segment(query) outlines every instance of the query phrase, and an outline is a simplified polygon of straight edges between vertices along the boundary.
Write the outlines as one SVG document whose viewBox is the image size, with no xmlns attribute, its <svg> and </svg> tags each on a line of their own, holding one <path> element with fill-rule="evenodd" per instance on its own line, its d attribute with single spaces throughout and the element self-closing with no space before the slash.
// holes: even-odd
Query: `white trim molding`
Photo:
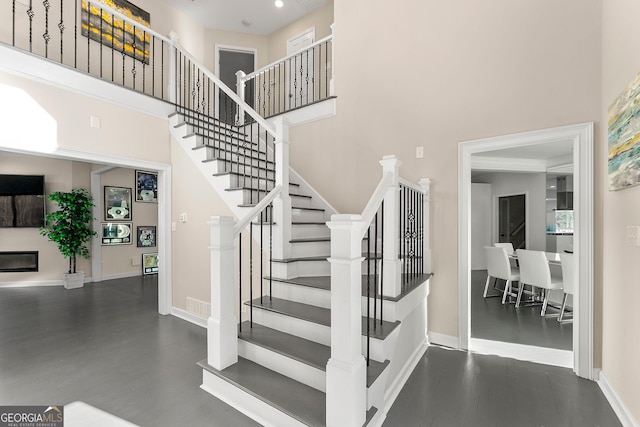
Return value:
<svg viewBox="0 0 640 427">
<path fill-rule="evenodd" d="M 612 408 L 618 417 L 621 423 L 625 427 L 640 427 L 640 424 L 637 422 L 632 414 L 620 398 L 611 385 L 602 371 L 598 371 L 596 376 L 597 378 L 597 382 L 604 395 L 612 407 Z"/>
<path fill-rule="evenodd" d="M 63 286 L 64 282 L 61 280 L 51 280 L 49 281 L 30 281 L 8 282 L 0 282 L 0 288 L 16 288 L 37 287 L 46 287 Z"/>
<path fill-rule="evenodd" d="M 207 329 L 207 319 L 197 316 L 182 309 L 176 307 L 172 307 L 170 314 L 176 317 L 186 321 L 195 325 Z"/>
<path fill-rule="evenodd" d="M 526 345 L 488 340 L 473 338 L 469 338 L 469 352 L 505 357 L 542 364 L 558 366 L 568 368 L 573 368 L 573 352 L 569 350 L 563 350 Z"/>
<path fill-rule="evenodd" d="M 428 333 L 428 338 L 429 344 L 447 347 L 457 349 L 461 347 L 459 338 L 457 337 L 439 333 L 430 331 Z"/>
<path fill-rule="evenodd" d="M 461 348 L 469 349 L 471 324 L 470 303 L 470 261 L 471 205 L 470 200 L 471 186 L 472 154 L 517 147 L 531 146 L 559 141 L 572 141 L 574 169 L 574 201 L 575 211 L 574 222 L 576 231 L 574 235 L 574 247 L 578 260 L 578 274 L 580 286 L 576 288 L 575 300 L 573 344 L 573 368 L 577 375 L 589 379 L 593 377 L 594 328 L 593 324 L 594 302 L 593 241 L 594 237 L 593 162 L 594 126 L 592 122 L 583 123 L 463 142 L 459 144 L 458 204 L 459 208 L 458 241 L 459 335 Z"/>
</svg>

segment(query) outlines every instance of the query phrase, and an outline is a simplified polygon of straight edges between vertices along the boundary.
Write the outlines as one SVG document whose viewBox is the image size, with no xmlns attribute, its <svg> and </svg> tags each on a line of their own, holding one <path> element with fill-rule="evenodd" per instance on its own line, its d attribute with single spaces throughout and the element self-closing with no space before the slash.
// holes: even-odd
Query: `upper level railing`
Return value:
<svg viewBox="0 0 640 427">
<path fill-rule="evenodd" d="M 249 74 L 237 71 L 237 89 L 239 97 L 249 104 L 264 117 L 270 117 L 324 100 L 333 96 L 333 35 L 330 35 L 298 51 Z"/>
</svg>

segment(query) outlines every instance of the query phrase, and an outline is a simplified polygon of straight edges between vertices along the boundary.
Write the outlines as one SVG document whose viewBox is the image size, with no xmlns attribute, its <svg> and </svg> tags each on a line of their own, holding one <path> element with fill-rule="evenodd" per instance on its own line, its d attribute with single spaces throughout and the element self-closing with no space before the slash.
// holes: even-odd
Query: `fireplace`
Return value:
<svg viewBox="0 0 640 427">
<path fill-rule="evenodd" d="M 38 272 L 38 251 L 6 251 L 4 252 L 0 252 L 0 272 Z"/>
</svg>

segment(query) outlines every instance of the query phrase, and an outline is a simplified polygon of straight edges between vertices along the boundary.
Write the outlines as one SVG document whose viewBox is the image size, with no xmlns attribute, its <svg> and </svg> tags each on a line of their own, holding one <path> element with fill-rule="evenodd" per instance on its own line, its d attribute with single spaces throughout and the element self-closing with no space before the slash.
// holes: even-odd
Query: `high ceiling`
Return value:
<svg viewBox="0 0 640 427">
<path fill-rule="evenodd" d="M 188 16 L 207 28 L 226 30 L 263 35 L 267 35 L 281 28 L 307 14 L 328 1 L 329 0 L 283 0 L 284 6 L 278 9 L 274 4 L 274 0 L 163 0 L 174 8 L 180 10 Z"/>
</svg>

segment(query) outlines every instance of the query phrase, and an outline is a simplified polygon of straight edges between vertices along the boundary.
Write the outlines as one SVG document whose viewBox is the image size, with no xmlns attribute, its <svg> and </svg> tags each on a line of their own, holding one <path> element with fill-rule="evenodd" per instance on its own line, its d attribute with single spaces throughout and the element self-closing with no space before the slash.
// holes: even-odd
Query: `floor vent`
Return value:
<svg viewBox="0 0 640 427">
<path fill-rule="evenodd" d="M 192 298 L 187 296 L 187 311 L 197 316 L 202 318 L 206 318 L 210 317 L 211 313 L 211 308 L 210 303 Z"/>
</svg>

